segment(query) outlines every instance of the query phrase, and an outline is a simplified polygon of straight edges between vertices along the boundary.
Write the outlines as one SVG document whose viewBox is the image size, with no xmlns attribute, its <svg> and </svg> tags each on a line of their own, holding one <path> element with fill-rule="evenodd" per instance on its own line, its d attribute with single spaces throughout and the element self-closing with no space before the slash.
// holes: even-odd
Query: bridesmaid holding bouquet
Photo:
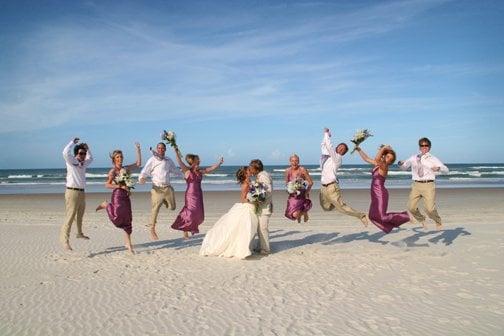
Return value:
<svg viewBox="0 0 504 336">
<path fill-rule="evenodd" d="M 123 154 L 121 150 L 114 150 L 110 156 L 114 165 L 108 174 L 108 178 L 105 184 L 106 187 L 113 190 L 110 203 L 104 202 L 96 207 L 96 211 L 106 209 L 109 218 L 115 226 L 124 230 L 126 247 L 131 253 L 134 253 L 131 241 L 132 225 L 132 214 L 130 196 L 130 189 L 134 188 L 134 184 L 131 178 L 131 171 L 138 169 L 141 165 L 141 151 L 139 143 L 135 143 L 136 151 L 136 162 L 127 166 L 123 166 Z"/>
<path fill-rule="evenodd" d="M 290 157 L 290 167 L 285 172 L 285 181 L 289 195 L 285 212 L 285 217 L 295 221 L 296 219 L 299 224 L 302 217 L 305 223 L 309 220 L 308 212 L 312 208 L 312 203 L 309 197 L 309 193 L 313 185 L 313 181 L 307 170 L 298 164 L 300 160 L 298 155 L 294 154 Z"/>
<path fill-rule="evenodd" d="M 372 172 L 371 193 L 371 202 L 368 216 L 371 221 L 380 229 L 386 233 L 389 233 L 392 229 L 410 221 L 410 217 L 407 211 L 399 212 L 387 212 L 388 207 L 389 193 L 385 186 L 385 183 L 388 172 L 389 166 L 395 162 L 396 155 L 393 149 L 389 146 L 382 145 L 373 160 L 357 145 L 356 149 L 364 161 L 374 165 Z"/>
</svg>

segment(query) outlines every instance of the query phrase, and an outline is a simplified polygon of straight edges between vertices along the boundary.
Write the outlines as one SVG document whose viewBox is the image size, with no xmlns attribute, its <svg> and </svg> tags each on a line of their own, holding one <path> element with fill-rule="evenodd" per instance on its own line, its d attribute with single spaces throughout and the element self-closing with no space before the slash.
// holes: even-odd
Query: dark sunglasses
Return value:
<svg viewBox="0 0 504 336">
<path fill-rule="evenodd" d="M 431 147 L 427 144 L 421 144 L 420 147 Z"/>
</svg>

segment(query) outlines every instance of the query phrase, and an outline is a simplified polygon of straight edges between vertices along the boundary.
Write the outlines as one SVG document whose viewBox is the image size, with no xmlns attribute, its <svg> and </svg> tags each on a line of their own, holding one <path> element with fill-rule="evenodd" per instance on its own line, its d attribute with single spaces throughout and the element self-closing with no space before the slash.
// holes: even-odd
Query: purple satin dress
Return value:
<svg viewBox="0 0 504 336">
<path fill-rule="evenodd" d="M 189 171 L 189 174 L 186 179 L 187 187 L 185 195 L 185 204 L 172 226 L 173 229 L 190 232 L 194 234 L 199 232 L 198 226 L 204 221 L 204 215 L 203 194 L 201 186 L 202 178 L 203 178 L 202 174 Z"/>
<path fill-rule="evenodd" d="M 311 200 L 306 198 L 306 191 L 302 190 L 299 195 L 294 194 L 290 194 L 287 200 L 287 206 L 285 212 L 285 217 L 286 217 L 292 220 L 297 220 L 293 215 L 294 213 L 299 211 L 302 212 L 308 212 L 312 208 L 312 204 Z M 289 181 L 295 180 L 296 178 L 292 178 L 290 169 L 287 177 Z"/>
<path fill-rule="evenodd" d="M 123 229 L 126 233 L 131 234 L 132 232 L 132 216 L 131 203 L 128 191 L 118 188 L 113 190 L 110 203 L 109 202 L 106 209 L 110 220 L 117 227 Z"/>
<path fill-rule="evenodd" d="M 385 177 L 379 174 L 378 167 L 375 167 L 372 172 L 371 193 L 371 203 L 369 211 L 369 219 L 380 229 L 386 233 L 389 233 L 393 228 L 398 227 L 410 220 L 408 213 L 406 211 L 402 212 L 391 212 L 387 213 L 389 195 L 388 191 L 385 187 Z"/>
</svg>

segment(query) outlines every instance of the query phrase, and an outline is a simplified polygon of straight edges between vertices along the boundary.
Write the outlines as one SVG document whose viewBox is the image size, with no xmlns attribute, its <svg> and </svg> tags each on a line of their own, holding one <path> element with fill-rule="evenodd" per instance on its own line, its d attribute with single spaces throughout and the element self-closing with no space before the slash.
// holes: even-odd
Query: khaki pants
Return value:
<svg viewBox="0 0 504 336">
<path fill-rule="evenodd" d="M 159 212 L 160 207 L 164 204 L 164 205 L 171 210 L 175 210 L 176 206 L 173 187 L 169 186 L 165 187 L 160 187 L 154 186 L 151 190 L 151 202 L 152 206 L 151 209 L 151 213 L 150 226 L 155 226 Z"/>
<path fill-rule="evenodd" d="M 342 198 L 340 189 L 338 183 L 334 183 L 325 187 L 321 186 L 319 197 L 321 207 L 326 211 L 330 211 L 334 209 L 344 214 L 355 217 L 360 219 L 365 217 L 365 213 L 356 210 L 347 205 Z"/>
<path fill-rule="evenodd" d="M 66 189 L 65 194 L 66 219 L 60 231 L 60 240 L 63 244 L 68 242 L 72 224 L 75 218 L 77 223 L 77 235 L 83 235 L 82 228 L 83 217 L 85 209 L 85 195 L 84 191 L 80 191 L 68 189 Z"/>
<path fill-rule="evenodd" d="M 259 250 L 260 248 L 261 252 L 263 252 L 270 253 L 269 234 L 269 230 L 268 228 L 269 224 L 269 220 L 271 216 L 270 214 L 266 215 L 264 214 L 259 216 L 258 225 Z"/>
<path fill-rule="evenodd" d="M 441 219 L 436 209 L 435 200 L 435 183 L 423 183 L 413 182 L 411 191 L 409 197 L 408 205 L 408 209 L 418 222 L 422 222 L 426 219 L 424 215 L 419 211 L 418 207 L 418 203 L 422 197 L 424 201 L 424 206 L 428 217 L 432 219 L 436 224 L 441 224 Z"/>
</svg>

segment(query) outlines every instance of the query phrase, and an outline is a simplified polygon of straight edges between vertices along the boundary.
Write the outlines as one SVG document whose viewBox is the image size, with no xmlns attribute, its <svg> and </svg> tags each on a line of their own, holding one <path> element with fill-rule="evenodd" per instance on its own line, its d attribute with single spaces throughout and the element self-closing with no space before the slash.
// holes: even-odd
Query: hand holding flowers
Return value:
<svg viewBox="0 0 504 336">
<path fill-rule="evenodd" d="M 266 190 L 265 185 L 259 182 L 255 181 L 250 183 L 249 190 L 247 194 L 247 200 L 252 203 L 256 203 L 257 204 L 266 200 Z"/>
<path fill-rule="evenodd" d="M 176 143 L 176 135 L 173 131 L 169 131 L 163 130 L 163 132 L 161 134 L 161 140 L 165 141 L 172 147 L 177 150 L 178 148 L 177 144 Z"/>
<path fill-rule="evenodd" d="M 135 182 L 133 180 L 131 176 L 130 172 L 123 168 L 119 171 L 119 173 L 115 178 L 114 180 L 117 184 L 118 185 L 122 187 L 127 187 L 129 191 L 129 189 L 134 189 Z"/>
<path fill-rule="evenodd" d="M 303 190 L 307 190 L 308 186 L 307 182 L 301 178 L 297 178 L 296 180 L 290 181 L 288 182 L 286 187 L 289 194 L 293 194 L 300 195 Z"/>
<path fill-rule="evenodd" d="M 363 130 L 358 130 L 354 135 L 353 139 L 351 140 L 350 141 L 355 144 L 355 146 L 353 150 L 352 149 L 351 154 L 353 154 L 355 150 L 359 147 L 359 145 L 363 142 L 369 137 L 373 136 L 368 129 L 361 129 Z"/>
</svg>

